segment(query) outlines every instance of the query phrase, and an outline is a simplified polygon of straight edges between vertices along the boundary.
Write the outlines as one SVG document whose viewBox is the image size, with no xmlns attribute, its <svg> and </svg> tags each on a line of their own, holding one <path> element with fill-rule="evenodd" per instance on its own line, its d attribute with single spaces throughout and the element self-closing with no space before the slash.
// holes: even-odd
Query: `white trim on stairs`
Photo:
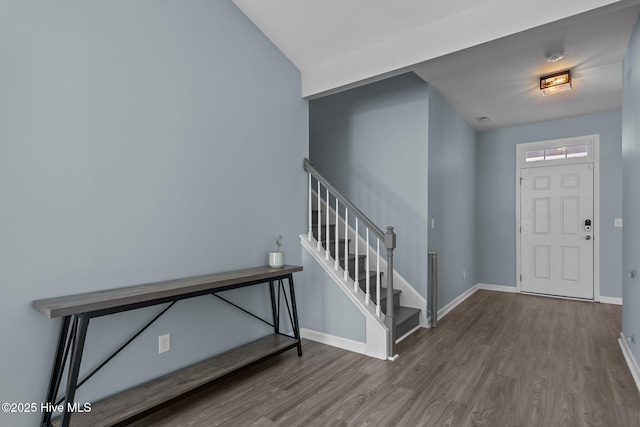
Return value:
<svg viewBox="0 0 640 427">
<path fill-rule="evenodd" d="M 396 343 L 398 343 L 400 342 L 422 327 L 421 325 L 418 325 L 406 333 L 401 337 L 396 339 Z"/>
<path fill-rule="evenodd" d="M 620 337 L 618 340 L 624 357 L 626 361 L 636 385 L 636 386 L 640 392 L 640 370 L 633 354 L 628 346 L 627 342 L 623 333 L 621 331 Z"/>
<path fill-rule="evenodd" d="M 361 342 L 324 333 L 304 328 L 300 328 L 301 337 L 307 339 L 324 344 L 340 348 L 346 350 L 367 355 L 366 347 L 366 343 Z"/>
<path fill-rule="evenodd" d="M 389 331 L 384 322 L 383 318 L 376 315 L 374 305 L 365 303 L 365 294 L 362 292 L 354 292 L 354 281 L 349 276 L 346 281 L 343 276 L 343 268 L 336 269 L 334 259 L 326 259 L 324 248 L 317 249 L 317 244 L 315 239 L 311 239 L 306 235 L 300 235 L 302 247 L 315 259 L 333 281 L 353 303 L 358 310 L 364 315 L 366 324 L 366 339 L 364 352 L 358 352 L 366 355 L 380 359 L 387 360 L 387 344 Z M 329 335 L 318 332 L 329 337 Z M 339 337 L 334 337 L 339 341 Z"/>
</svg>

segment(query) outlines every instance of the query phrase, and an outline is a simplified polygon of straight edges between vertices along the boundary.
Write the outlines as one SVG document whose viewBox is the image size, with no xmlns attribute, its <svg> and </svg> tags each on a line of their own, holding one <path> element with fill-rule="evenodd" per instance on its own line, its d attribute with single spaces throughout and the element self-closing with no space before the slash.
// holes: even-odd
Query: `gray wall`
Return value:
<svg viewBox="0 0 640 427">
<path fill-rule="evenodd" d="M 640 116 L 640 19 L 636 24 L 629 43 L 623 66 L 622 150 L 623 154 L 623 201 L 624 227 L 622 268 L 625 273 L 633 270 L 640 273 L 640 185 L 640 124 L 638 120 Z M 640 303 L 640 289 L 639 285 L 640 277 L 636 275 L 635 280 L 630 278 L 625 274 L 623 288 L 623 333 L 628 336 L 636 334 L 636 344 L 628 343 L 636 359 L 640 361 Z"/>
<path fill-rule="evenodd" d="M 614 218 L 622 216 L 621 131 L 621 111 L 609 112 L 481 132 L 478 139 L 477 174 L 476 190 L 478 199 L 477 208 L 477 281 L 483 283 L 516 287 L 516 202 L 515 198 L 516 144 L 521 143 L 565 138 L 600 133 L 600 295 L 611 297 L 622 297 L 621 276 L 622 228 L 614 228 Z"/>
<path fill-rule="evenodd" d="M 397 234 L 397 248 L 394 260 L 395 269 L 420 292 L 426 296 L 427 274 L 427 195 L 428 85 L 414 74 L 407 74 L 316 100 L 310 101 L 310 159 L 321 174 L 383 230 L 389 225 L 394 226 Z"/>
<path fill-rule="evenodd" d="M 4 2 L 0 19 L 0 49 L 3 58 L 0 88 L 0 280 L 0 334 L 3 338 L 0 377 L 0 402 L 42 402 L 45 393 L 60 319 L 49 320 L 31 309 L 31 300 L 266 264 L 276 233 L 285 235 L 284 247 L 290 264 L 302 263 L 297 235 L 305 231 L 305 175 L 300 165 L 308 150 L 308 105 L 300 96 L 300 73 L 229 0 L 174 2 L 144 0 L 100 2 L 27 0 Z M 207 297 L 180 302 L 106 368 L 78 391 L 79 403 L 105 395 L 269 333 L 269 328 Z M 91 320 L 83 371 L 92 367 L 108 350 L 129 336 L 160 307 Z M 230 297 L 267 315 L 265 287 L 231 293 Z M 0 415 L 0 426 L 31 426 L 37 424 L 40 414 Z M 172 351 L 157 355 L 157 336 L 172 333 Z"/>
<path fill-rule="evenodd" d="M 475 222 L 476 200 L 475 192 L 476 164 L 476 133 L 442 97 L 431 85 L 429 95 L 429 201 L 429 218 L 433 218 L 435 227 L 429 230 L 429 249 L 438 251 L 439 259 L 438 271 L 439 279 L 438 308 L 441 308 L 462 294 L 476 283 Z M 463 277 L 463 269 L 467 274 Z"/>
</svg>

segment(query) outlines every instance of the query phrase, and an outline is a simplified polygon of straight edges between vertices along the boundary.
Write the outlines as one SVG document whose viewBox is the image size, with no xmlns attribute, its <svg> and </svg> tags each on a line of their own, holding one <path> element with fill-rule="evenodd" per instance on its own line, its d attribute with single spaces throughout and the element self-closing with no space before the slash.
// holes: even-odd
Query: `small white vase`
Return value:
<svg viewBox="0 0 640 427">
<path fill-rule="evenodd" d="M 283 252 L 270 252 L 269 257 L 269 266 L 272 268 L 281 268 L 284 266 L 285 262 L 285 256 Z"/>
</svg>

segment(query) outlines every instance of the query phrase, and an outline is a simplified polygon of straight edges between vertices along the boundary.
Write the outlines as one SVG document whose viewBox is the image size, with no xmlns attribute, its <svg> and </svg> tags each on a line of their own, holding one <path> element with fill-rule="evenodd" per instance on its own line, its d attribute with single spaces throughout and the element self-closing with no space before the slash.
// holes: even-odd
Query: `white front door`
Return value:
<svg viewBox="0 0 640 427">
<path fill-rule="evenodd" d="M 521 169 L 520 211 L 521 239 L 520 261 L 521 265 L 521 290 L 525 292 L 589 299 L 594 299 L 594 247 L 593 243 L 594 211 L 594 194 L 593 163 L 525 168 Z"/>
</svg>

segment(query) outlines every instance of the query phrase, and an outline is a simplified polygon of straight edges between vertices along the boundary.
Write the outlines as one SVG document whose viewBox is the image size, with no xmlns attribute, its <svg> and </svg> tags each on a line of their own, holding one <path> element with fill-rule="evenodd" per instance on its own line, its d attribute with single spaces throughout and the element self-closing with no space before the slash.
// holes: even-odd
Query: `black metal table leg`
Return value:
<svg viewBox="0 0 640 427">
<path fill-rule="evenodd" d="M 297 308 L 296 304 L 294 286 L 293 279 L 293 275 L 289 273 L 288 278 L 290 293 L 292 307 L 294 334 L 295 337 L 298 341 L 297 345 L 298 357 L 302 356 L 302 350 L 300 334 L 299 327 L 299 323 L 297 313 Z"/>
<path fill-rule="evenodd" d="M 77 386 L 78 377 L 82 356 L 87 330 L 90 318 L 89 313 L 84 313 L 79 316 L 79 327 L 75 338 L 73 352 L 71 358 L 71 362 L 68 374 L 66 395 L 64 401 L 64 411 L 62 417 L 62 422 L 61 427 L 68 427 L 72 413 L 69 409 L 69 405 L 73 405 Z"/>
<path fill-rule="evenodd" d="M 51 373 L 51 376 L 47 392 L 45 403 L 50 404 L 49 408 L 55 404 L 55 399 L 58 392 L 60 381 L 64 367 L 64 350 L 66 346 L 68 335 L 70 320 L 70 316 L 65 316 L 62 320 L 57 346 Z M 49 409 L 42 413 L 41 425 L 45 427 L 49 426 L 51 421 L 52 413 Z"/>
<path fill-rule="evenodd" d="M 279 310 L 276 309 L 276 302 L 275 298 L 274 283 L 272 279 L 270 282 L 269 280 L 269 288 L 270 292 L 271 304 L 273 320 L 274 329 L 274 333 L 277 334 L 279 333 Z"/>
<path fill-rule="evenodd" d="M 54 424 L 59 427 L 69 427 L 74 413 L 78 411 L 84 412 L 85 406 L 75 401 L 78 388 L 80 387 L 146 329 L 177 301 L 211 293 L 224 301 L 268 325 L 277 334 L 283 336 L 280 341 L 276 336 L 276 341 L 268 354 L 264 358 L 297 347 L 299 356 L 301 356 L 300 328 L 293 284 L 292 271 L 302 271 L 302 267 L 288 266 L 280 273 L 264 268 L 242 270 L 231 276 L 225 275 L 211 275 L 184 279 L 184 290 L 180 281 L 176 293 L 159 297 L 150 289 L 143 294 L 144 299 L 132 303 L 129 299 L 120 303 L 121 295 L 117 292 L 112 293 L 106 292 L 103 308 L 94 310 L 91 298 L 76 298 L 80 295 L 33 301 L 33 308 L 50 318 L 62 318 L 51 374 L 41 416 L 41 427 L 53 427 L 52 420 L 55 414 Z M 91 317 L 99 317 L 162 303 L 170 303 L 167 307 L 107 357 L 96 367 L 80 378 L 83 354 Z M 224 291 L 255 285 L 264 285 L 266 281 L 269 285 L 273 324 L 217 294 Z M 294 336 L 289 331 L 288 323 L 281 312 L 283 300 L 286 305 Z M 286 277 L 290 282 L 291 310 L 284 281 Z M 73 418 L 75 424 L 80 422 L 80 414 Z M 59 309 L 62 303 L 66 304 L 66 310 Z M 82 425 L 91 425 L 93 421 L 85 421 Z M 281 332 L 281 322 L 284 326 L 286 333 Z M 146 287 L 152 284 L 142 285 Z"/>
</svg>

